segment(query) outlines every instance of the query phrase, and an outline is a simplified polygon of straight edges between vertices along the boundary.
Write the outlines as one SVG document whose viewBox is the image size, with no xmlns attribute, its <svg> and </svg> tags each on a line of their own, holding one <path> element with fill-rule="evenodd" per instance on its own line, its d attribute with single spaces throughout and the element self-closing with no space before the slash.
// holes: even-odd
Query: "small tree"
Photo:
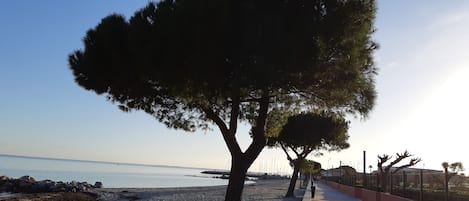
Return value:
<svg viewBox="0 0 469 201">
<path fill-rule="evenodd" d="M 311 160 L 304 159 L 301 163 L 300 161 L 300 171 L 299 169 L 300 175 L 303 175 L 304 178 L 302 187 L 306 187 L 308 181 L 313 179 L 312 176 L 313 176 L 320 173 L 321 171 L 321 164 L 315 161 Z M 292 162 L 291 165 L 293 165 Z M 301 176 L 299 177 L 301 178 Z"/>
<path fill-rule="evenodd" d="M 444 171 L 445 177 L 444 175 L 445 181 L 444 180 L 445 189 L 445 201 L 448 201 L 449 191 L 448 185 L 449 179 L 448 169 L 449 165 L 448 162 L 443 162 L 442 165 L 443 169 L 444 167 Z"/>
<path fill-rule="evenodd" d="M 445 178 L 444 182 L 445 188 L 445 200 L 448 200 L 449 188 L 449 181 L 452 177 L 456 176 L 457 177 L 459 176 L 457 175 L 459 171 L 464 171 L 464 168 L 462 163 L 461 162 L 457 162 L 450 164 L 448 162 L 444 162 L 443 161 L 442 166 L 444 169 Z M 451 171 L 451 172 L 448 171 L 448 167 Z"/>
<path fill-rule="evenodd" d="M 405 159 L 412 156 L 407 150 L 402 154 L 396 153 L 396 158 L 387 165 L 386 166 L 382 166 L 393 157 L 385 154 L 381 155 L 378 155 L 378 164 L 377 164 L 379 172 L 380 181 L 382 190 L 386 192 L 390 192 L 387 186 L 389 176 L 405 168 L 413 166 L 422 160 L 419 158 L 411 158 L 408 164 L 403 165 L 398 167 L 395 167 L 393 171 L 392 169 L 393 167 L 400 162 Z"/>
<path fill-rule="evenodd" d="M 457 174 L 460 172 L 465 171 L 465 169 L 462 163 L 460 162 L 453 162 L 455 163 L 451 163 L 449 166 L 449 170 L 450 169 L 452 173 Z"/>
<path fill-rule="evenodd" d="M 315 161 L 311 160 L 304 159 L 306 160 L 303 160 L 300 166 L 300 172 L 306 174 L 310 174 L 312 175 L 317 174 L 321 172 L 321 164 Z"/>
<path fill-rule="evenodd" d="M 447 162 L 443 162 L 442 165 L 443 169 L 444 167 L 445 175 L 449 176 L 448 177 L 448 180 L 452 177 L 456 175 L 458 175 L 459 172 L 465 171 L 463 164 L 460 162 L 455 162 L 450 164 Z"/>
<path fill-rule="evenodd" d="M 466 170 L 461 162 L 454 162 L 456 163 L 452 163 L 449 167 L 452 173 L 452 175 L 450 179 L 453 185 L 457 187 L 462 187 L 464 184 L 466 180 L 464 173 L 459 173 Z"/>
<path fill-rule="evenodd" d="M 199 1 L 179 0 L 163 0 L 156 3 L 150 3 L 127 20 L 123 16 L 115 14 L 106 17 L 94 28 L 89 30 L 83 40 L 85 49 L 76 51 L 69 56 L 69 63 L 78 84 L 84 88 L 102 94 L 124 111 L 142 110 L 171 128 L 189 131 L 209 128 L 213 123 L 219 129 L 231 156 L 231 171 L 225 199 L 240 201 L 246 172 L 266 145 L 265 124 L 269 110 L 286 105 L 333 109 L 364 116 L 371 110 L 375 99 L 374 78 L 377 72 L 371 55 L 377 46 L 371 39 L 376 6 L 374 0 L 356 1 L 329 0 L 325 1 L 238 1 L 216 0 Z M 248 122 L 253 128 L 251 144 L 243 151 L 236 138 L 238 122 Z"/>
<path fill-rule="evenodd" d="M 328 112 L 312 113 L 303 113 L 288 117 L 288 121 L 283 126 L 279 133 L 275 133 L 283 122 L 285 115 L 281 115 L 277 112 L 270 113 L 267 125 L 267 132 L 269 136 L 274 136 L 269 140 L 272 140 L 271 144 L 281 147 L 287 156 L 287 158 L 293 166 L 293 172 L 289 187 L 286 194 L 286 197 L 290 197 L 294 196 L 294 190 L 295 186 L 301 166 L 305 159 L 311 152 L 321 150 L 319 149 L 336 150 L 340 150 L 348 147 L 350 145 L 347 142 L 348 137 L 347 132 L 349 126 L 349 122 L 344 119 L 342 115 L 340 115 Z M 290 151 L 294 153 L 296 158 L 291 157 L 289 153 Z"/>
</svg>

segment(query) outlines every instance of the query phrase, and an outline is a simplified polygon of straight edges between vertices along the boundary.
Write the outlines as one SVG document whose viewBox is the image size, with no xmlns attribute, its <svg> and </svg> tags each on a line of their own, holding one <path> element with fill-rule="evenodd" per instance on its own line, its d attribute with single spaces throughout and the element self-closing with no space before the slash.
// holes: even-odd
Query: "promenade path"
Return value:
<svg viewBox="0 0 469 201">
<path fill-rule="evenodd" d="M 316 186 L 315 197 L 311 199 L 311 190 L 310 183 L 308 186 L 304 195 L 303 200 L 304 201 L 360 201 L 362 200 L 353 197 L 344 193 L 343 193 L 320 182 L 315 182 L 314 185 Z"/>
</svg>

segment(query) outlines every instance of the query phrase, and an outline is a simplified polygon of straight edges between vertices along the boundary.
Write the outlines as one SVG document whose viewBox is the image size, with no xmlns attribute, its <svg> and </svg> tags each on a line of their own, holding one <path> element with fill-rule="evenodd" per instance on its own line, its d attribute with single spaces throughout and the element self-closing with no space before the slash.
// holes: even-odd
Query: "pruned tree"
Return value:
<svg viewBox="0 0 469 201">
<path fill-rule="evenodd" d="M 170 128 L 192 131 L 209 128 L 213 124 L 219 129 L 232 158 L 230 177 L 225 200 L 241 200 L 246 172 L 265 146 L 265 125 L 268 112 L 274 108 L 289 105 L 313 108 L 324 108 L 365 117 L 374 106 L 375 94 L 374 82 L 376 71 L 372 55 L 377 46 L 371 39 L 376 8 L 374 0 L 356 1 L 331 0 L 297 1 L 240 1 L 210 0 L 201 2 L 185 0 L 164 0 L 150 4 L 136 12 L 129 20 L 118 14 L 107 16 L 94 28 L 89 30 L 83 40 L 84 48 L 69 55 L 69 64 L 77 83 L 84 88 L 104 95 L 124 111 L 142 110 Z M 249 122 L 253 128 L 251 144 L 243 150 L 237 142 L 238 122 Z"/>
<path fill-rule="evenodd" d="M 349 127 L 349 122 L 344 119 L 343 115 L 323 111 L 323 112 L 300 113 L 289 117 L 287 122 L 284 121 L 286 114 L 291 113 L 288 111 L 281 113 L 275 110 L 271 113 L 269 113 L 266 131 L 272 146 L 277 146 L 282 148 L 291 164 L 293 165 L 293 174 L 285 197 L 290 197 L 294 196 L 294 189 L 302 163 L 304 163 L 305 159 L 311 152 L 315 151 L 319 153 L 321 149 L 330 150 L 340 150 L 350 147 L 347 142 L 348 138 L 347 132 Z M 290 156 L 290 152 L 294 152 L 294 157 Z M 278 129 L 279 125 L 283 125 L 280 131 Z"/>
<path fill-rule="evenodd" d="M 393 167 L 396 165 L 406 158 L 413 156 L 407 150 L 402 153 L 403 154 L 397 153 L 396 154 L 396 158 L 389 163 L 388 165 L 384 165 L 384 162 L 385 163 L 392 159 L 392 156 L 386 155 L 388 154 L 378 155 L 378 164 L 377 164 L 379 172 L 380 181 L 381 185 L 381 189 L 386 192 L 389 192 L 388 185 L 387 187 L 388 182 L 388 178 L 393 174 L 405 168 L 407 168 L 415 165 L 421 161 L 421 159 L 419 158 L 411 158 L 407 164 L 396 167 Z"/>
</svg>

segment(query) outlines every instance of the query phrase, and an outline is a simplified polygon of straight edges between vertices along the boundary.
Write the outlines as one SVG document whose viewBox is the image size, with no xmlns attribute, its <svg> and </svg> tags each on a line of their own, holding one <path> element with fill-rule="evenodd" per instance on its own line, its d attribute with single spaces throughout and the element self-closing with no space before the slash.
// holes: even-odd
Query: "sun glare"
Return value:
<svg viewBox="0 0 469 201">
<path fill-rule="evenodd" d="M 411 150 L 416 150 L 422 159 L 433 164 L 433 168 L 437 168 L 442 161 L 431 161 L 432 157 L 438 156 L 438 158 L 443 158 L 450 162 L 461 161 L 466 165 L 469 161 L 462 161 L 467 158 L 464 150 L 467 145 L 467 116 L 469 112 L 467 105 L 469 102 L 469 71 L 469 65 L 459 67 L 457 71 L 449 75 L 443 83 L 435 87 L 432 93 L 427 96 L 420 106 L 410 113 L 408 120 L 399 128 L 399 132 L 406 136 L 406 140 L 412 144 Z"/>
</svg>

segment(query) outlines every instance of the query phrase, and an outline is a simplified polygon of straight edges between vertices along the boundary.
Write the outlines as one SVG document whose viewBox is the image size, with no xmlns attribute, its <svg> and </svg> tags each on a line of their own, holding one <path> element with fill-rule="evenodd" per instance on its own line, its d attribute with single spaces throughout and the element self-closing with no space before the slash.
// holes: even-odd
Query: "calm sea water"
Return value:
<svg viewBox="0 0 469 201">
<path fill-rule="evenodd" d="M 97 181 L 103 182 L 105 188 L 129 188 L 133 187 L 140 188 L 177 187 L 202 186 L 227 185 L 227 180 L 209 178 L 209 175 L 204 175 L 200 173 L 203 169 L 191 168 L 157 166 L 153 166 L 126 164 L 98 162 L 79 161 L 75 161 L 56 159 L 21 157 L 0 155 L 0 175 L 16 178 L 26 175 L 32 176 L 37 180 L 51 179 L 50 180 L 69 182 L 73 180 L 93 184 Z"/>
</svg>

